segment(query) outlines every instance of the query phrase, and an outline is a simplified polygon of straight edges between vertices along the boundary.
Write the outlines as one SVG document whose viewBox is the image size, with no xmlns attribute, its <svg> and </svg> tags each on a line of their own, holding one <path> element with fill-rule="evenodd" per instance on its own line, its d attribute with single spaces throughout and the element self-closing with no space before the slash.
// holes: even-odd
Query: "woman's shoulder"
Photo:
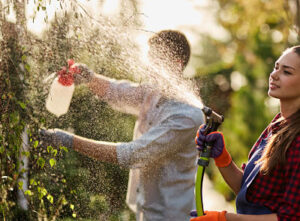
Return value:
<svg viewBox="0 0 300 221">
<path fill-rule="evenodd" d="M 300 150 L 300 134 L 298 134 L 298 136 L 297 134 L 291 144 L 291 147 L 293 147 Z"/>
<path fill-rule="evenodd" d="M 296 146 L 294 147 L 300 150 L 300 134 L 299 134 L 297 135 L 296 136 L 293 142 L 292 141 L 292 146 Z"/>
<path fill-rule="evenodd" d="M 295 161 L 300 162 L 300 134 L 298 134 L 291 143 L 291 144 L 288 149 L 286 155 L 288 160 L 291 159 L 293 160 L 291 161 Z"/>
</svg>

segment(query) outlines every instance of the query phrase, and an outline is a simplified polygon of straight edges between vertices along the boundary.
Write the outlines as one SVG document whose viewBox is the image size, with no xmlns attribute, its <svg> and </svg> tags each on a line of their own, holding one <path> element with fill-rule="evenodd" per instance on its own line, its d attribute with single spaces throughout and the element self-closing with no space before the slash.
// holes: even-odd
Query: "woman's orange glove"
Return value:
<svg viewBox="0 0 300 221">
<path fill-rule="evenodd" d="M 191 218 L 190 221 L 226 221 L 225 213 L 226 215 L 227 211 L 225 211 L 219 212 L 215 211 L 205 211 L 204 213 L 205 215 L 194 218 Z"/>
</svg>

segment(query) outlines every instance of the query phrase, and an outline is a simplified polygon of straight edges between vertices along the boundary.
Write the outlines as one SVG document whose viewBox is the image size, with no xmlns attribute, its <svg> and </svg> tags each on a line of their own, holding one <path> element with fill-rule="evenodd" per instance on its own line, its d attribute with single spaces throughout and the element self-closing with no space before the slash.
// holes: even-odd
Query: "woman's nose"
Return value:
<svg viewBox="0 0 300 221">
<path fill-rule="evenodd" d="M 278 78 L 278 74 L 279 70 L 274 69 L 270 74 L 270 78 L 274 79 L 275 80 L 279 79 Z"/>
</svg>

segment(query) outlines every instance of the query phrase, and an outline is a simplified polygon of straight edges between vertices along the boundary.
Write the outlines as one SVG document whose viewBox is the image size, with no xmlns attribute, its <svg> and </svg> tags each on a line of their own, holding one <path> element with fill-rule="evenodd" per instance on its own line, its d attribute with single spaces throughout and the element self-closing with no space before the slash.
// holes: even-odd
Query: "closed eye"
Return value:
<svg viewBox="0 0 300 221">
<path fill-rule="evenodd" d="M 275 65 L 273 69 L 274 70 L 278 70 L 279 68 L 279 67 L 278 63 L 275 63 Z"/>
</svg>

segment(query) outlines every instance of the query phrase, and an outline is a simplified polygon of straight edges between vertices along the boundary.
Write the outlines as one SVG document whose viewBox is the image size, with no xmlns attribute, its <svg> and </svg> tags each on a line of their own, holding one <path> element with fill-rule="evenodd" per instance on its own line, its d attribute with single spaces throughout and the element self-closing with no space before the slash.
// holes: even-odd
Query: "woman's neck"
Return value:
<svg viewBox="0 0 300 221">
<path fill-rule="evenodd" d="M 286 119 L 287 118 L 300 109 L 300 102 L 297 103 L 293 102 L 284 101 L 280 101 L 280 109 L 282 117 Z"/>
</svg>

